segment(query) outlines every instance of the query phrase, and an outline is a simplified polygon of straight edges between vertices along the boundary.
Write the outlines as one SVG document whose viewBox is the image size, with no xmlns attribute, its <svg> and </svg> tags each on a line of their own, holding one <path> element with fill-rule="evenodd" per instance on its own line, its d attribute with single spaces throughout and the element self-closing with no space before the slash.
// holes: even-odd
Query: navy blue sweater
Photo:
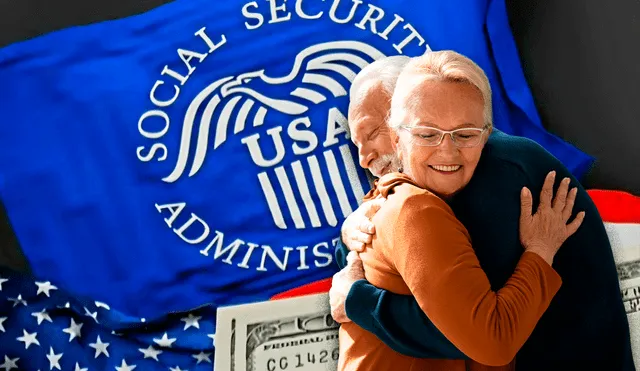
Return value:
<svg viewBox="0 0 640 371">
<path fill-rule="evenodd" d="M 618 279 L 610 244 L 601 218 L 594 204 L 582 186 L 558 160 L 536 143 L 525 138 L 507 135 L 496 130 L 488 140 L 475 173 L 469 184 L 449 202 L 458 219 L 468 228 L 477 256 L 494 290 L 500 289 L 512 274 L 523 251 L 519 238 L 520 192 L 523 185 L 530 188 L 534 197 L 534 213 L 546 174 L 552 170 L 557 170 L 556 187 L 564 177 L 570 176 L 578 191 L 573 214 L 585 210 L 586 216 L 581 228 L 566 241 L 555 257 L 553 266 L 563 279 L 563 285 L 530 337 L 516 357 L 517 370 L 578 370 L 587 366 L 608 371 L 634 371 L 627 318 L 622 302 Z M 375 287 L 363 279 L 353 284 L 346 301 L 346 314 L 355 323 L 373 333 L 389 346 L 400 353 L 416 357 L 459 359 L 466 358 L 432 323 L 422 311 L 413 297 L 395 294 Z M 340 242 L 336 250 L 336 260 L 341 268 L 346 264 L 347 248 Z"/>
</svg>

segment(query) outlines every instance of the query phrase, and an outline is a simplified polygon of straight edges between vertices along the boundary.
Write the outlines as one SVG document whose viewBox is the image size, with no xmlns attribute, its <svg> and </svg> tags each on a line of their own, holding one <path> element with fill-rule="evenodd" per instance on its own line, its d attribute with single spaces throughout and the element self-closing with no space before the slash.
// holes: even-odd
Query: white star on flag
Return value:
<svg viewBox="0 0 640 371">
<path fill-rule="evenodd" d="M 75 323 L 74 319 L 72 317 L 70 320 L 70 326 L 67 328 L 63 329 L 63 332 L 68 334 L 70 335 L 69 340 L 70 343 L 74 338 L 78 337 L 79 339 L 81 336 L 81 329 L 83 325 L 83 323 L 79 323 L 79 324 Z"/>
<path fill-rule="evenodd" d="M 123 359 L 120 367 L 116 366 L 116 370 L 119 371 L 131 371 L 137 367 L 136 365 L 127 365 L 124 359 Z"/>
<path fill-rule="evenodd" d="M 97 312 L 93 312 L 93 313 L 88 310 L 88 308 L 84 307 L 85 313 L 85 315 L 90 317 L 94 319 L 96 323 L 98 323 L 97 316 Z"/>
<path fill-rule="evenodd" d="M 40 342 L 36 339 L 37 333 L 37 332 L 30 334 L 24 329 L 23 330 L 23 336 L 17 338 L 18 341 L 26 343 L 25 344 L 25 349 L 27 349 L 33 344 L 40 346 Z"/>
<path fill-rule="evenodd" d="M 45 320 L 52 323 L 52 320 L 48 313 L 47 314 L 46 309 L 44 309 L 40 312 L 35 312 L 30 314 L 38 319 L 37 320 L 38 325 L 39 325 Z"/>
<path fill-rule="evenodd" d="M 46 355 L 47 359 L 49 360 L 50 366 L 50 370 L 54 369 L 52 368 L 56 368 L 61 371 L 61 367 L 59 363 L 63 355 L 63 353 L 57 354 L 55 354 L 53 349 L 54 348 L 50 347 L 50 351 L 48 355 Z"/>
<path fill-rule="evenodd" d="M 199 316 L 194 316 L 194 315 L 190 313 L 187 317 L 180 319 L 185 322 L 185 325 L 183 330 L 186 330 L 191 327 L 194 327 L 198 329 L 200 328 L 198 321 L 203 317 Z"/>
<path fill-rule="evenodd" d="M 149 358 L 151 358 L 155 360 L 155 361 L 159 361 L 158 356 L 158 355 L 162 353 L 162 351 L 161 350 L 157 350 L 150 345 L 147 349 L 139 348 L 141 349 L 137 349 L 144 354 L 144 359 Z"/>
<path fill-rule="evenodd" d="M 176 338 L 173 338 L 169 339 L 167 334 L 166 331 L 161 339 L 155 339 L 154 337 L 153 341 L 162 347 L 171 348 L 172 343 L 176 341 Z"/>
<path fill-rule="evenodd" d="M 46 282 L 36 282 L 34 283 L 38 286 L 37 295 L 39 295 L 43 292 L 47 297 L 51 297 L 49 291 L 53 290 L 57 290 L 57 287 L 53 285 L 48 281 Z"/>
<path fill-rule="evenodd" d="M 0 291 L 2 291 L 2 285 L 4 282 L 8 282 L 9 281 L 8 279 L 0 278 Z"/>
<path fill-rule="evenodd" d="M 197 360 L 197 364 L 199 364 L 202 362 L 212 363 L 209 357 L 212 354 L 210 353 L 200 352 L 200 353 L 196 355 L 193 355 L 191 356 Z"/>
<path fill-rule="evenodd" d="M 14 368 L 18 368 L 17 363 L 17 362 L 20 358 L 11 359 L 9 358 L 5 355 L 4 358 L 4 363 L 0 364 L 0 368 L 4 368 L 6 370 L 4 371 L 8 371 Z"/>
<path fill-rule="evenodd" d="M 8 298 L 8 300 L 14 302 L 13 307 L 15 307 L 19 304 L 21 304 L 25 306 L 27 306 L 27 303 L 22 297 L 20 293 L 17 298 Z"/>
<path fill-rule="evenodd" d="M 206 336 L 212 339 L 212 345 L 215 346 L 215 333 L 213 334 L 209 334 Z"/>
<path fill-rule="evenodd" d="M 92 343 L 88 345 L 96 350 L 94 359 L 95 358 L 97 358 L 100 354 L 104 354 L 107 358 L 109 355 L 107 348 L 109 345 L 109 343 L 103 343 L 101 340 L 100 336 L 98 334 L 97 338 L 96 343 Z"/>
<path fill-rule="evenodd" d="M 43 279 L 36 282 L 30 277 L 1 276 L 5 272 L 0 269 L 0 277 L 8 278 L 0 295 L 0 306 L 8 311 L 0 311 L 0 371 L 92 371 L 96 370 L 125 371 L 155 370 L 192 371 L 201 367 L 212 369 L 214 361 L 215 311 L 214 306 L 205 306 L 181 312 L 172 312 L 158 318 L 146 320 L 124 314 L 95 299 L 76 298 L 66 292 L 61 286 L 57 288 Z M 180 334 L 188 335 L 190 344 L 185 345 Z M 92 317 L 99 324 L 95 324 L 85 317 Z"/>
</svg>

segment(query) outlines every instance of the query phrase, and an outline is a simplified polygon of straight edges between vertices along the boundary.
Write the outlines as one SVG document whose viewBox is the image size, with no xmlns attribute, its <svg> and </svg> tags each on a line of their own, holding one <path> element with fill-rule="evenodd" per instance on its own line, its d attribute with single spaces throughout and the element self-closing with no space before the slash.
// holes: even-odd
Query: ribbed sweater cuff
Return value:
<svg viewBox="0 0 640 371">
<path fill-rule="evenodd" d="M 372 313 L 376 310 L 381 292 L 380 289 L 372 285 L 367 281 L 363 279 L 355 282 L 352 286 L 347 296 L 345 303 L 345 309 L 347 317 L 356 324 L 365 329 L 369 329 L 373 328 L 373 317 Z"/>
</svg>

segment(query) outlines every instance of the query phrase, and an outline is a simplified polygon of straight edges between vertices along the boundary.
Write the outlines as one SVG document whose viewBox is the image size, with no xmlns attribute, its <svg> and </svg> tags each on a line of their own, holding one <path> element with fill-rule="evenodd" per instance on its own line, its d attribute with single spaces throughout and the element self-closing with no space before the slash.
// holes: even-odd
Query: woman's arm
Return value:
<svg viewBox="0 0 640 371">
<path fill-rule="evenodd" d="M 529 252 L 524 253 L 511 277 L 502 289 L 496 292 L 492 291 L 486 275 L 481 268 L 471 245 L 467 231 L 442 200 L 428 194 L 410 196 L 404 203 L 394 223 L 386 223 L 387 230 L 380 233 L 380 238 L 393 238 L 386 242 L 393 248 L 385 251 L 408 286 L 423 311 L 454 345 L 470 358 L 487 365 L 504 365 L 511 361 L 530 334 L 561 285 L 561 278 L 539 255 Z"/>
<path fill-rule="evenodd" d="M 376 287 L 365 280 L 360 280 L 353 284 L 345 301 L 345 308 L 348 318 L 361 327 L 375 335 L 388 346 L 400 353 L 409 356 L 420 358 L 463 359 L 468 358 L 448 340 L 423 312 L 413 296 L 401 295 Z M 335 250 L 336 261 L 341 270 L 347 265 L 346 257 L 350 251 L 340 239 Z"/>
</svg>

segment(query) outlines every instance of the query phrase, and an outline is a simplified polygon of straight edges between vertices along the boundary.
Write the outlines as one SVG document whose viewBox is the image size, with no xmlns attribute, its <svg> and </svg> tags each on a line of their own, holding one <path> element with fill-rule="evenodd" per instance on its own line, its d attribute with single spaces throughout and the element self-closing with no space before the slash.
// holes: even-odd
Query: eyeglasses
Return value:
<svg viewBox="0 0 640 371">
<path fill-rule="evenodd" d="M 456 147 L 461 147 L 465 148 L 474 147 L 480 144 L 484 134 L 488 127 L 486 126 L 482 128 L 462 128 L 450 131 L 445 131 L 434 127 L 412 126 L 401 125 L 400 128 L 409 132 L 413 136 L 414 144 L 421 146 L 437 146 L 441 144 L 444 137 L 447 133 L 451 137 L 452 141 Z"/>
</svg>

